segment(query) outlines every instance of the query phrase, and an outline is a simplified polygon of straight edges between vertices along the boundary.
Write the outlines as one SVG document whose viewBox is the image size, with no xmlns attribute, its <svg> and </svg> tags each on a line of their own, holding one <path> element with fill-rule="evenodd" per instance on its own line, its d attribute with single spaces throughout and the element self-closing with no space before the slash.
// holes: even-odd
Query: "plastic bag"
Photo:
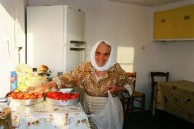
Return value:
<svg viewBox="0 0 194 129">
<path fill-rule="evenodd" d="M 121 122 L 120 124 L 119 116 L 117 112 L 116 106 L 114 100 L 114 99 L 111 94 L 109 90 L 108 93 L 108 102 L 104 108 L 97 113 L 95 114 L 91 114 L 91 120 L 98 128 L 99 129 L 122 129 Z"/>
</svg>

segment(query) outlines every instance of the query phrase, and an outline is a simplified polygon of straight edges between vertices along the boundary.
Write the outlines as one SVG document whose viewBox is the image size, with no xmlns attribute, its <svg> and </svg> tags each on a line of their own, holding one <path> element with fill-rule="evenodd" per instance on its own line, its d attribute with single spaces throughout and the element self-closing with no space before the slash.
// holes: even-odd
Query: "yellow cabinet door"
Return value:
<svg viewBox="0 0 194 129">
<path fill-rule="evenodd" d="M 173 34 L 174 23 L 173 10 L 166 10 L 168 11 L 163 11 L 155 12 L 154 15 L 154 38 L 155 40 L 160 39 L 172 39 L 174 37 Z"/>
<path fill-rule="evenodd" d="M 179 7 L 177 8 L 163 11 L 155 12 L 154 15 L 154 36 L 153 34 L 154 40 L 185 40 L 194 39 L 194 5 L 189 5 L 187 6 Z"/>
<path fill-rule="evenodd" d="M 175 33 L 175 38 L 178 39 L 185 39 L 194 38 L 194 5 L 189 5 L 191 6 L 180 7 L 182 8 L 176 8 L 175 11 L 174 16 L 175 14 L 175 23 L 176 25 L 174 33 Z"/>
</svg>

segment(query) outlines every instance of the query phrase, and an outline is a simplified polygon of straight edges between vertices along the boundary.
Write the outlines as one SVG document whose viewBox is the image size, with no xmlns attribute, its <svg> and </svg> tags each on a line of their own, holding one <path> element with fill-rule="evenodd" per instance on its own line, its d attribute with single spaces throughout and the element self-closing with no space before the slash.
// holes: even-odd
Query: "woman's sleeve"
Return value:
<svg viewBox="0 0 194 129">
<path fill-rule="evenodd" d="M 129 95 L 132 95 L 133 91 L 133 89 L 131 85 L 127 84 L 123 86 L 125 87 L 125 88 L 129 93 Z"/>
<path fill-rule="evenodd" d="M 60 89 L 61 87 L 61 82 L 59 78 L 57 77 L 56 77 L 52 79 L 56 84 L 57 85 L 57 89 Z"/>
<path fill-rule="evenodd" d="M 58 88 L 62 88 L 69 87 L 67 88 L 73 87 L 77 87 L 81 78 L 80 76 L 82 72 L 83 72 L 81 67 L 84 67 L 82 66 L 78 66 L 77 68 L 69 73 L 66 73 L 60 76 L 53 78 L 53 82 L 54 80 L 55 82 L 56 83 Z"/>
<path fill-rule="evenodd" d="M 124 79 L 122 80 L 122 84 L 129 93 L 131 96 L 133 92 L 133 84 L 134 80 L 128 77 L 127 72 L 126 74 L 125 70 L 123 70 L 121 66 L 119 65 L 121 64 L 117 64 L 117 66 L 116 66 L 118 70 L 120 75 L 122 75 Z"/>
</svg>

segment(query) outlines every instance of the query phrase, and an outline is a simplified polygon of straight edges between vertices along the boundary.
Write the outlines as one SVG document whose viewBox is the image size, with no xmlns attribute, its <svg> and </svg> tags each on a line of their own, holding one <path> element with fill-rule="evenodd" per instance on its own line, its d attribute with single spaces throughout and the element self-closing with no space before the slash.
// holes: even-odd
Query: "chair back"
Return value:
<svg viewBox="0 0 194 129">
<path fill-rule="evenodd" d="M 169 72 L 151 72 L 151 80 L 152 88 L 154 88 L 154 87 L 157 83 L 159 81 L 168 81 L 169 77 Z"/>
<path fill-rule="evenodd" d="M 151 105 L 152 107 L 154 97 L 155 87 L 159 81 L 168 81 L 169 79 L 169 72 L 160 72 L 156 71 L 158 72 L 151 72 L 151 88 L 152 86 L 151 93 Z"/>
<path fill-rule="evenodd" d="M 124 114 L 124 118 L 127 118 L 129 112 L 139 111 L 143 111 L 141 112 L 143 113 L 145 109 L 145 93 L 138 91 L 135 89 L 136 85 L 136 77 L 137 73 L 135 72 L 127 72 L 128 77 L 131 81 L 132 79 L 133 87 L 133 94 L 131 95 L 130 96 L 128 92 L 122 92 L 122 96 L 121 101 L 123 105 Z"/>
</svg>

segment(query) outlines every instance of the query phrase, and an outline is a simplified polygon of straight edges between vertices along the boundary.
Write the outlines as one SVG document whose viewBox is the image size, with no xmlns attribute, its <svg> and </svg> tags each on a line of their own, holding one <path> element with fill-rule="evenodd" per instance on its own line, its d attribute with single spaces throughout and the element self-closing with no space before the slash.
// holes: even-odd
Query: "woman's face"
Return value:
<svg viewBox="0 0 194 129">
<path fill-rule="evenodd" d="M 100 43 L 97 48 L 95 54 L 95 58 L 96 64 L 100 67 L 104 66 L 108 60 L 109 56 L 110 56 L 111 48 L 108 44 L 102 43 Z"/>
</svg>

